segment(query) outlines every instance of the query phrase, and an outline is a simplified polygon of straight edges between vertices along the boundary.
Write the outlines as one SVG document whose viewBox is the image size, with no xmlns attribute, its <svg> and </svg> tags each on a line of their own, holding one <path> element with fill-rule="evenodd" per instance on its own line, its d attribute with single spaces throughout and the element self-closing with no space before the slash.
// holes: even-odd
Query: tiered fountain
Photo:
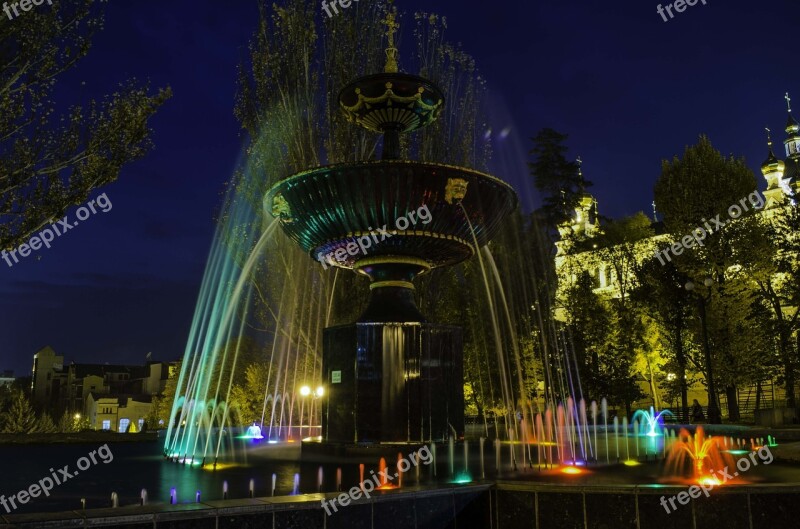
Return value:
<svg viewBox="0 0 800 529">
<path fill-rule="evenodd" d="M 416 443 L 463 436 L 464 408 L 461 328 L 429 322 L 416 308 L 413 278 L 434 268 L 453 265 L 469 258 L 495 235 L 502 219 L 516 207 L 517 199 L 512 187 L 496 178 L 468 168 L 400 159 L 400 137 L 433 123 L 444 104 L 444 95 L 431 80 L 399 72 L 394 37 L 397 26 L 392 13 L 387 18 L 389 44 L 384 72 L 359 78 L 339 92 L 340 106 L 352 123 L 383 135 L 382 160 L 317 167 L 288 177 L 271 188 L 263 203 L 280 222 L 283 231 L 315 260 L 328 255 L 336 256 L 332 264 L 369 277 L 371 297 L 367 308 L 355 323 L 324 330 L 323 375 L 327 386 L 323 408 L 323 441 L 327 443 Z M 432 219 L 426 224 L 402 225 L 395 220 L 426 207 Z M 389 236 L 373 236 L 368 250 L 351 253 L 360 238 L 366 241 L 384 225 Z"/>
</svg>

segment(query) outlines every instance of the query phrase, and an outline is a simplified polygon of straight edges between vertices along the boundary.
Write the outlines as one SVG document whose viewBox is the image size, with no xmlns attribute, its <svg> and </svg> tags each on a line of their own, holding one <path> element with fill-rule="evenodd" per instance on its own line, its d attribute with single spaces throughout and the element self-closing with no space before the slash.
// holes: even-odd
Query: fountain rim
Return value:
<svg viewBox="0 0 800 529">
<path fill-rule="evenodd" d="M 340 103 L 342 98 L 346 91 L 354 90 L 360 84 L 375 80 L 381 80 L 394 78 L 409 81 L 417 81 L 428 85 L 431 90 L 439 95 L 443 104 L 445 99 L 445 95 L 436 82 L 420 75 L 404 72 L 377 72 L 359 77 L 347 83 L 337 94 L 337 99 Z"/>
<path fill-rule="evenodd" d="M 291 183 L 313 173 L 342 168 L 389 165 L 409 165 L 429 167 L 449 169 L 453 169 L 486 179 L 505 188 L 510 191 L 514 202 L 514 208 L 517 207 L 519 200 L 516 192 L 510 184 L 499 178 L 485 172 L 470 168 L 456 165 L 437 162 L 425 162 L 412 160 L 394 159 L 389 160 L 368 160 L 356 162 L 343 162 L 334 164 L 322 165 L 304 170 L 290 175 L 272 185 L 266 193 L 266 198 L 272 199 L 281 187 Z"/>
</svg>

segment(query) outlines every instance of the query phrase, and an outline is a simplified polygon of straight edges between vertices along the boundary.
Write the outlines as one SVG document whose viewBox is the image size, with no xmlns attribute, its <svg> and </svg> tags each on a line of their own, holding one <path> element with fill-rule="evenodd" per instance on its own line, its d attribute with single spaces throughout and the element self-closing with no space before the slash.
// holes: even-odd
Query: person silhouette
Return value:
<svg viewBox="0 0 800 529">
<path fill-rule="evenodd" d="M 695 400 L 694 398 L 693 403 L 691 410 L 691 418 L 692 422 L 705 422 L 705 416 L 703 412 L 702 407 L 696 398 Z"/>
</svg>

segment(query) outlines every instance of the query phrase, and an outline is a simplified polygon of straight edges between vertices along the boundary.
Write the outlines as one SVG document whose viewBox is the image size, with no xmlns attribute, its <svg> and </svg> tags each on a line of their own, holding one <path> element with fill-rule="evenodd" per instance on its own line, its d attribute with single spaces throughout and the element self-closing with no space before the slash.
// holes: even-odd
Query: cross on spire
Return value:
<svg viewBox="0 0 800 529">
<path fill-rule="evenodd" d="M 765 129 L 767 133 L 768 146 L 772 147 L 771 134 L 771 129 L 767 127 L 765 127 Z"/>
<path fill-rule="evenodd" d="M 654 222 L 658 222 L 657 218 L 657 214 L 656 205 L 655 201 L 652 202 L 653 212 L 653 216 Z"/>
<path fill-rule="evenodd" d="M 788 92 L 785 94 L 785 98 L 787 102 L 788 111 L 791 113 L 792 109 L 791 108 L 791 99 Z"/>
</svg>

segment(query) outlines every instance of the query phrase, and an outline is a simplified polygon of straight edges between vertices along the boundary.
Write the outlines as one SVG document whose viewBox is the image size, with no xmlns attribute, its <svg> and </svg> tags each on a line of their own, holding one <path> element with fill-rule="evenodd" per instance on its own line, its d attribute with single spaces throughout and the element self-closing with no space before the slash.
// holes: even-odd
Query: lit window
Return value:
<svg viewBox="0 0 800 529">
<path fill-rule="evenodd" d="M 103 420 L 102 423 L 102 429 L 105 430 L 110 430 L 111 428 L 111 421 L 109 420 Z"/>
<path fill-rule="evenodd" d="M 138 421 L 138 431 L 140 431 L 141 432 L 143 427 L 144 421 L 144 419 L 140 418 Z"/>
<path fill-rule="evenodd" d="M 122 418 L 124 419 L 120 419 L 119 428 L 119 432 L 122 433 L 126 433 L 130 423 L 130 420 L 126 418 Z"/>
</svg>

